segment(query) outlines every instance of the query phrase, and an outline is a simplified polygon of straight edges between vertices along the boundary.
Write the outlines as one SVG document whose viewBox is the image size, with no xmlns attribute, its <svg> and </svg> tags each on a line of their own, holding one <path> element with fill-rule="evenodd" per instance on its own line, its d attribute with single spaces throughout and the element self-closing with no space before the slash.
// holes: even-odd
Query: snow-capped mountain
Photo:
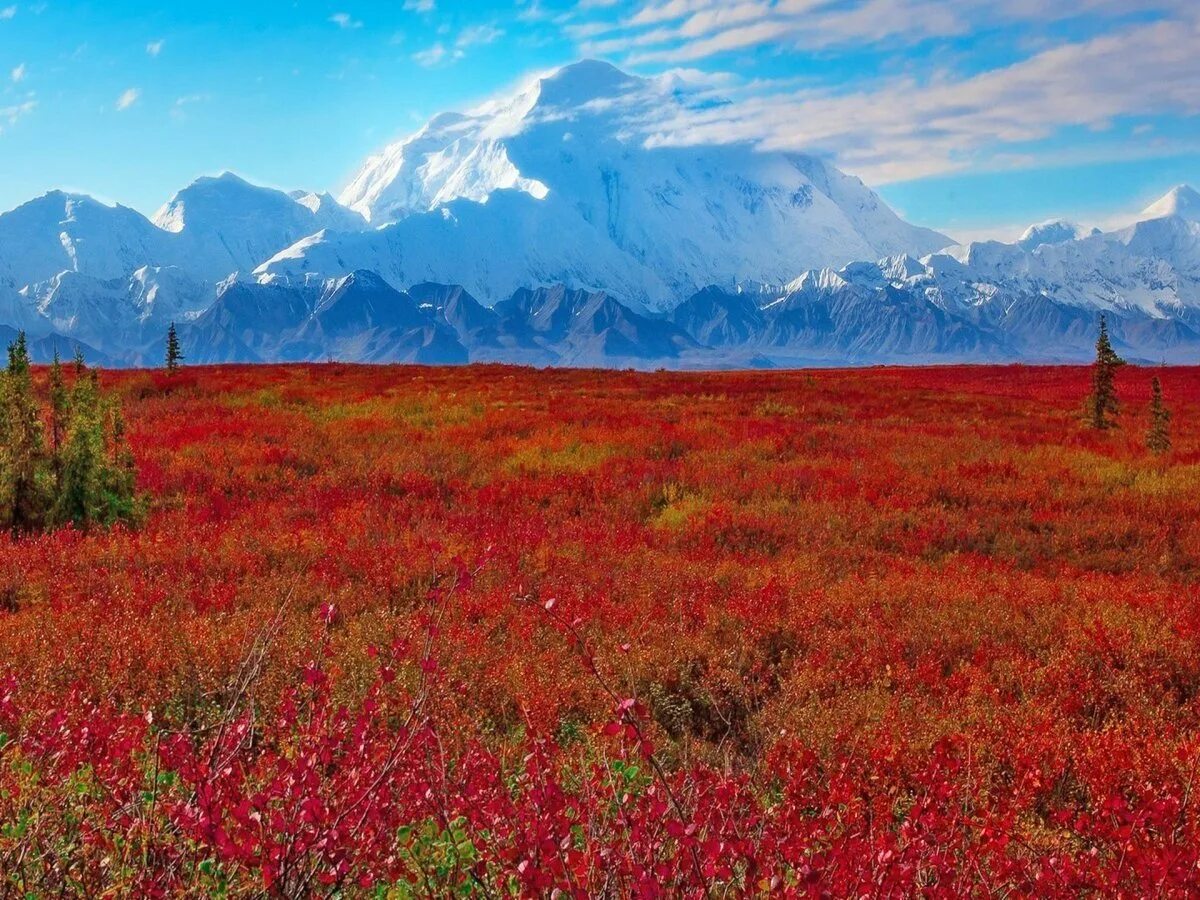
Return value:
<svg viewBox="0 0 1200 900">
<path fill-rule="evenodd" d="M 523 364 L 703 368 L 736 366 L 1013 361 L 1085 361 L 1092 357 L 1099 313 L 1107 313 L 1115 345 L 1131 360 L 1190 362 L 1200 357 L 1199 222 L 1171 213 L 1110 233 L 1046 226 L 1032 239 L 1012 244 L 978 243 L 916 258 L 907 254 L 806 271 L 780 288 L 709 286 L 684 299 L 664 316 L 633 310 L 607 293 L 560 285 L 518 289 L 489 309 L 461 285 L 425 282 L 400 293 L 381 276 L 362 272 L 336 278 L 274 276 L 228 284 L 219 301 L 187 335 L 209 360 L 348 358 L 352 359 L 450 361 L 460 352 L 445 343 L 416 342 L 424 355 L 414 357 L 412 333 L 423 320 L 426 335 L 452 334 L 468 360 Z M 371 285 L 369 305 L 360 302 L 335 330 L 322 322 L 322 310 L 346 280 Z M 378 322 L 397 315 L 409 331 L 379 330 Z M 1177 191 L 1178 208 L 1186 210 L 1187 191 Z M 520 195 L 507 189 L 500 203 Z M 222 328 L 204 330 L 219 317 Z"/>
<path fill-rule="evenodd" d="M 908 255 L 807 272 L 783 288 L 778 299 L 761 305 L 751 296 L 712 289 L 694 295 L 674 310 L 671 318 L 697 340 L 712 347 L 752 351 L 778 363 L 979 361 L 998 360 L 1082 361 L 1092 357 L 1098 314 L 1107 312 L 1115 343 L 1127 356 L 1145 361 L 1194 362 L 1200 355 L 1200 204 L 1195 191 L 1181 186 L 1147 209 L 1145 220 L 1109 234 L 1056 223 L 1035 226 L 1017 243 L 982 242 L 950 249 L 918 260 Z"/>
<path fill-rule="evenodd" d="M 27 319 L 23 328 L 37 334 L 47 330 L 72 337 L 97 347 L 132 350 L 161 339 L 170 322 L 187 322 L 212 305 L 213 289 L 176 268 L 143 266 L 127 277 L 103 279 L 76 271 L 65 271 L 28 289 L 26 299 L 44 324 L 40 327 Z"/>
<path fill-rule="evenodd" d="M 61 341 L 78 341 L 120 362 L 156 362 L 167 322 L 178 322 L 192 362 L 252 362 L 338 359 L 369 362 L 503 362 L 536 365 L 696 367 L 973 361 L 1082 361 L 1091 357 L 1098 314 L 1108 313 L 1115 344 L 1127 357 L 1147 361 L 1193 361 L 1200 356 L 1200 229 L 1189 189 L 1179 188 L 1148 210 L 1153 216 L 1116 232 L 1100 233 L 1057 224 L 1035 227 L 1018 243 L 982 242 L 917 257 L 905 254 L 807 271 L 780 287 L 711 285 L 680 299 L 669 314 L 647 314 L 609 292 L 585 290 L 566 282 L 516 290 L 489 308 L 461 284 L 425 280 L 404 291 L 394 285 L 401 272 L 380 255 L 372 268 L 332 276 L 234 275 L 214 285 L 176 266 L 144 266 L 125 277 L 106 278 L 71 269 L 17 291 L 0 284 L 0 324 L 27 329 L 47 353 Z M 447 209 L 521 209 L 542 201 L 507 188 L 484 204 L 456 199 Z M 191 228 L 186 196 L 182 231 L 157 230 L 174 241 Z M 515 253 L 528 239 L 514 223 L 509 248 Z M 474 275 L 471 246 L 461 244 L 464 271 Z M 436 234 L 438 216 L 409 216 Z M 393 248 L 402 260 L 413 247 L 400 243 Z M 397 232 L 359 232 L 360 240 Z M 628 285 L 614 268 L 613 282 Z"/>
<path fill-rule="evenodd" d="M 324 229 L 366 227 L 362 219 L 339 205 L 331 197 L 308 193 L 291 194 L 254 185 L 229 172 L 217 177 L 201 178 L 177 194 L 154 217 L 154 225 L 175 237 L 174 246 L 178 261 L 203 280 L 216 281 L 234 272 L 249 272 L 284 247 Z"/>
<path fill-rule="evenodd" d="M 952 248 L 929 258 L 928 264 L 934 283 L 951 298 L 968 302 L 982 284 L 1014 294 L 1036 294 L 1068 305 L 1118 312 L 1139 312 L 1154 317 L 1189 317 L 1200 308 L 1200 221 L 1180 215 L 1152 217 L 1115 232 L 1093 233 L 1078 239 L 1027 246 L 987 242 Z"/>
<path fill-rule="evenodd" d="M 51 334 L 109 348 L 114 358 L 136 361 L 145 343 L 161 339 L 161 332 L 171 321 L 188 322 L 213 304 L 218 283 L 235 271 L 249 272 L 284 246 L 321 229 L 362 229 L 366 221 L 327 195 L 296 191 L 295 195 L 253 185 L 228 173 L 215 178 L 202 178 L 180 192 L 151 221 L 133 209 L 109 205 L 83 195 L 51 192 L 0 216 L 0 323 L 27 331 L 34 339 Z"/>
<path fill-rule="evenodd" d="M 280 191 L 255 186 L 227 172 L 217 178 L 201 178 L 169 200 L 152 221 L 136 211 L 119 205 L 111 206 L 84 195 L 53 191 L 0 216 L 0 283 L 19 291 L 49 281 L 65 271 L 106 281 L 128 277 L 142 267 L 175 267 L 197 281 L 214 283 L 235 271 L 248 272 L 286 246 L 321 229 L 350 229 L 366 227 L 361 217 L 339 205 L 331 196 L 301 193 L 294 197 Z"/>
<path fill-rule="evenodd" d="M 666 309 L 682 295 L 709 284 L 733 285 L 743 281 L 782 282 L 799 270 L 906 252 L 922 255 L 952 243 L 945 236 L 905 223 L 863 184 L 813 157 L 763 151 L 745 144 L 676 148 L 655 144 L 657 123 L 690 105 L 715 101 L 672 78 L 648 79 L 628 75 L 605 63 L 586 60 L 538 79 L 521 91 L 468 113 L 438 115 L 416 134 L 370 159 L 339 200 L 382 229 L 364 234 L 315 236 L 275 257 L 258 271 L 266 275 L 330 277 L 358 267 L 376 270 L 398 287 L 422 280 L 461 282 L 485 302 L 496 302 L 523 286 L 562 282 L 578 287 L 602 288 L 635 303 Z"/>
<path fill-rule="evenodd" d="M 679 367 L 981 360 L 1082 360 L 1090 357 L 1098 314 L 1107 312 L 1118 349 L 1133 359 L 1191 361 L 1200 356 L 1200 195 L 1186 185 L 1174 188 L 1126 228 L 1104 233 L 1057 219 L 1030 227 L 1018 242 L 952 246 L 945 236 L 904 223 L 863 184 L 814 158 L 740 145 L 668 146 L 657 138 L 664 120 L 721 98 L 683 76 L 636 78 L 603 63 L 583 62 L 539 78 L 517 93 L 470 112 L 445 114 L 369 161 L 342 195 L 261 188 L 231 174 L 201 178 L 174 196 L 153 218 L 81 195 L 53 192 L 0 215 L 0 329 L 28 331 L 35 356 L 75 343 L 114 365 L 158 362 L 167 324 L 178 323 L 191 361 L 325 360 Z"/>
<path fill-rule="evenodd" d="M 18 291 L 38 282 L 46 282 L 65 271 L 76 272 L 104 280 L 125 277 L 144 265 L 169 265 L 174 255 L 171 236 L 156 227 L 137 211 L 121 206 L 109 206 L 86 196 L 53 191 L 0 216 L 0 283 Z"/>
</svg>

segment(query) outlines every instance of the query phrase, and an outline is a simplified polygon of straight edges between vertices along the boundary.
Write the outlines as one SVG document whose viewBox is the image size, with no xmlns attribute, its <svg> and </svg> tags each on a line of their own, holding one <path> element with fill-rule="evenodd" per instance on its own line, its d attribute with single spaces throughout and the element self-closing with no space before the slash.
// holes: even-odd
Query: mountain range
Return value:
<svg viewBox="0 0 1200 900">
<path fill-rule="evenodd" d="M 177 322 L 188 358 L 195 362 L 326 360 L 440 363 L 487 361 L 536 365 L 712 367 L 974 361 L 1075 361 L 1090 356 L 1099 313 L 1107 313 L 1118 349 L 1134 360 L 1183 362 L 1200 357 L 1200 194 L 1182 185 L 1145 210 L 1135 225 L 1107 233 L 1056 220 L 1032 226 L 1017 242 L 957 245 L 950 237 L 905 223 L 868 187 L 816 157 L 744 145 L 675 146 L 661 139 L 661 122 L 723 101 L 680 74 L 645 79 L 587 60 L 536 79 L 513 94 L 466 113 L 447 113 L 368 160 L 340 196 L 262 188 L 229 173 L 200 179 L 177 194 L 153 218 L 81 195 L 53 192 L 0 215 L 0 337 L 24 329 L 39 357 L 78 345 L 94 358 L 115 365 L 157 364 L 168 323 Z"/>
</svg>

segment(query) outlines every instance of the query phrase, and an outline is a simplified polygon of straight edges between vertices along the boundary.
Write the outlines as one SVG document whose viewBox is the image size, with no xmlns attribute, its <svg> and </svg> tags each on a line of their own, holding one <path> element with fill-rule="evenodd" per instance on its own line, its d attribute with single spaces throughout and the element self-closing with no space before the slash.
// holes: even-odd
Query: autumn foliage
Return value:
<svg viewBox="0 0 1200 900">
<path fill-rule="evenodd" d="M 715 374 L 540 372 L 502 367 L 442 369 L 301 366 L 103 374 L 104 385 L 121 397 L 146 513 L 140 527 L 0 537 L 0 878 L 4 894 L 177 896 L 712 896 L 1191 896 L 1200 885 L 1200 369 L 1157 372 L 1173 413 L 1169 453 L 1146 450 L 1150 376 L 1127 365 L 1114 374 L 1124 428 L 1095 431 L 1079 421 L 1092 378 L 1088 369 L 978 368 Z"/>
</svg>

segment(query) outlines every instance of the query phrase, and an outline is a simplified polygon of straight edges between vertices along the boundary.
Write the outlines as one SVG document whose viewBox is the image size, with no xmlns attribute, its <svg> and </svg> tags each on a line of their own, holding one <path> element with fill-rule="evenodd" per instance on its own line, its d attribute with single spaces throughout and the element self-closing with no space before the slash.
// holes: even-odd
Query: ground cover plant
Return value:
<svg viewBox="0 0 1200 900">
<path fill-rule="evenodd" d="M 136 523 L 0 535 L 0 882 L 6 895 L 364 896 L 1185 896 L 1200 891 L 1200 370 L 1120 367 L 1112 375 L 1119 402 L 1101 430 L 1087 426 L 1091 370 L 1026 367 L 695 374 L 324 366 L 101 373 L 101 388 L 120 400 L 141 510 Z M 49 372 L 33 371 L 34 392 L 50 397 Z"/>
</svg>

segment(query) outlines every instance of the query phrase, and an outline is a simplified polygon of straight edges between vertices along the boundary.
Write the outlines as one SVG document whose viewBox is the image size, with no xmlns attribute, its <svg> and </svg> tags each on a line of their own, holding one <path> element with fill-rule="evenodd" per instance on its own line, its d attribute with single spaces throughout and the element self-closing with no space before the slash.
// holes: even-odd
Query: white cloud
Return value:
<svg viewBox="0 0 1200 900">
<path fill-rule="evenodd" d="M 21 63 L 11 70 L 11 81 L 14 83 L 19 83 L 23 81 L 27 74 L 27 68 L 25 63 Z"/>
<path fill-rule="evenodd" d="M 461 32 L 456 40 L 456 47 L 465 48 L 470 46 L 491 44 L 504 35 L 504 31 L 492 25 L 479 25 L 467 27 Z"/>
<path fill-rule="evenodd" d="M 18 10 L 17 5 L 11 5 L 6 7 L 0 8 L 0 20 L 10 20 L 14 18 Z"/>
<path fill-rule="evenodd" d="M 421 13 L 429 13 L 435 10 L 436 6 L 435 0 L 405 0 L 402 8 L 406 11 Z"/>
<path fill-rule="evenodd" d="M 115 106 L 118 111 L 124 111 L 135 105 L 141 97 L 141 90 L 138 88 L 130 88 L 123 92 L 117 100 Z"/>
<path fill-rule="evenodd" d="M 413 54 L 412 58 L 420 65 L 426 67 L 432 67 L 451 59 L 461 58 L 462 50 L 454 51 L 449 51 L 442 42 L 437 42 L 428 48 Z"/>
<path fill-rule="evenodd" d="M 345 12 L 340 12 L 330 16 L 329 21 L 344 30 L 351 30 L 360 29 L 364 26 L 362 21 L 354 18 L 349 14 Z"/>
<path fill-rule="evenodd" d="M 165 44 L 164 39 L 160 39 L 148 43 L 146 46 L 146 51 L 149 56 L 154 57 L 158 57 L 162 51 Z"/>
</svg>

